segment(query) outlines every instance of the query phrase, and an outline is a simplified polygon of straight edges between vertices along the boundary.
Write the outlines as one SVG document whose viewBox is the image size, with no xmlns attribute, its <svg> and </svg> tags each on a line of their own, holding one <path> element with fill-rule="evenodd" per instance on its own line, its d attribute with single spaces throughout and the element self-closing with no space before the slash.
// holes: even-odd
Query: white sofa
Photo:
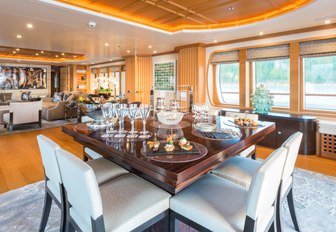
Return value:
<svg viewBox="0 0 336 232">
<path fill-rule="evenodd" d="M 11 102 L 9 106 L 9 113 L 5 113 L 3 116 L 3 120 L 5 124 L 7 124 L 9 130 L 12 131 L 14 127 L 14 126 L 18 125 L 29 124 L 38 124 L 40 128 L 41 126 L 41 119 L 42 101 L 29 101 L 25 102 Z"/>
</svg>

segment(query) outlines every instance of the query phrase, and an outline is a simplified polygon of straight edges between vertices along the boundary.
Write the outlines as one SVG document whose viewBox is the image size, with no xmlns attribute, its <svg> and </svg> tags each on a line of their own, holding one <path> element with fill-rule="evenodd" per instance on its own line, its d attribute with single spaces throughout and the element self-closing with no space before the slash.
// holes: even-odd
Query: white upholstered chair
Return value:
<svg viewBox="0 0 336 232">
<path fill-rule="evenodd" d="M 47 223 L 51 207 L 52 199 L 60 208 L 62 213 L 61 220 L 61 230 L 65 230 L 65 208 L 63 190 L 63 184 L 55 151 L 61 148 L 59 145 L 47 137 L 42 135 L 38 135 L 37 138 L 42 160 L 43 165 L 45 173 L 45 199 L 43 211 L 39 231 L 44 231 Z M 128 171 L 109 161 L 103 158 L 102 158 L 86 162 L 92 167 L 95 172 L 98 184 L 101 184 L 106 182 L 121 175 L 129 173 Z"/>
<path fill-rule="evenodd" d="M 39 125 L 40 128 L 41 126 L 41 119 L 42 101 L 29 101 L 27 102 L 11 102 L 9 106 L 9 113 L 7 113 L 3 114 L 3 120 L 7 125 L 9 130 L 11 131 L 13 130 L 15 125 L 30 124 L 35 123 Z"/>
<path fill-rule="evenodd" d="M 225 113 L 226 118 L 227 117 L 232 117 L 232 118 L 236 117 L 249 119 L 254 121 L 258 121 L 259 117 L 257 114 L 243 113 L 233 112 L 229 112 L 229 111 Z M 252 145 L 239 153 L 238 155 L 242 157 L 250 157 L 253 159 L 257 158 L 256 157 L 255 154 L 256 150 L 256 146 L 254 145 Z"/>
<path fill-rule="evenodd" d="M 277 231 L 281 231 L 281 211 L 283 202 L 287 198 L 288 203 L 291 216 L 295 229 L 295 230 L 299 231 L 299 227 L 296 216 L 293 198 L 292 188 L 293 184 L 293 174 L 294 168 L 302 138 L 302 132 L 296 132 L 287 139 L 281 146 L 287 148 L 286 159 L 283 174 L 282 173 L 281 190 L 279 196 L 277 211 Z M 211 173 L 236 183 L 248 189 L 251 183 L 253 176 L 258 170 L 264 161 L 248 159 L 241 157 L 237 156 L 229 159 L 220 165 L 215 169 L 211 171 Z"/>
<path fill-rule="evenodd" d="M 275 210 L 275 203 L 279 187 L 287 150 L 286 148 L 281 147 L 272 153 L 261 166 L 253 177 L 249 190 L 232 182 L 212 174 L 207 174 L 196 182 L 171 198 L 170 202 L 171 216 L 170 220 L 171 222 L 170 228 L 174 229 L 175 218 L 192 226 L 198 225 L 202 228 L 195 228 L 201 231 L 245 231 L 243 232 L 256 231 L 261 232 L 269 230 L 274 230 Z"/>
<path fill-rule="evenodd" d="M 65 150 L 60 149 L 56 151 L 65 190 L 65 194 L 68 204 L 68 227 L 70 231 L 78 230 L 79 231 L 130 231 L 139 228 L 143 223 L 148 222 L 154 223 L 155 219 L 158 221 L 168 214 L 170 194 L 139 177 L 133 174 L 126 174 L 112 180 L 100 186 L 98 186 L 93 170 L 89 165 Z"/>
</svg>

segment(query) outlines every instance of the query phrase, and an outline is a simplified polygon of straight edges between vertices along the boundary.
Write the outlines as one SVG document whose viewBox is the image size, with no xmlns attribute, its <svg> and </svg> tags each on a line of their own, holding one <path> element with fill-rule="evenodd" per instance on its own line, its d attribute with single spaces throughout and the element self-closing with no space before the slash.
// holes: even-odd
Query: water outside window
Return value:
<svg viewBox="0 0 336 232">
<path fill-rule="evenodd" d="M 223 104 L 231 104 L 238 105 L 239 103 L 239 63 L 224 63 L 219 65 L 219 72 L 218 76 L 219 80 L 219 89 L 220 91 L 219 96 Z"/>
</svg>

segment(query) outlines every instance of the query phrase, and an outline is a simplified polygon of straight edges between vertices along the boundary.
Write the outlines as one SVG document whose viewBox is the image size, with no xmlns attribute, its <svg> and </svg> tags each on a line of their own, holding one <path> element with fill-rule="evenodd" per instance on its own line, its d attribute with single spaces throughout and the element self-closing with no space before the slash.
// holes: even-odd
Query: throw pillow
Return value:
<svg viewBox="0 0 336 232">
<path fill-rule="evenodd" d="M 26 100 L 26 101 L 30 100 L 31 96 L 30 98 L 31 91 L 24 91 L 26 92 L 22 92 L 21 99 L 22 100 Z"/>
<path fill-rule="evenodd" d="M 63 97 L 64 93 L 62 92 L 55 92 L 54 95 L 53 100 L 54 102 L 58 102 L 63 100 Z"/>
<path fill-rule="evenodd" d="M 69 92 L 68 92 L 64 92 L 63 101 L 67 101 L 67 99 L 73 94 Z"/>
<path fill-rule="evenodd" d="M 72 94 L 70 94 L 66 100 L 66 101 L 70 102 L 73 101 L 75 96 Z"/>
</svg>

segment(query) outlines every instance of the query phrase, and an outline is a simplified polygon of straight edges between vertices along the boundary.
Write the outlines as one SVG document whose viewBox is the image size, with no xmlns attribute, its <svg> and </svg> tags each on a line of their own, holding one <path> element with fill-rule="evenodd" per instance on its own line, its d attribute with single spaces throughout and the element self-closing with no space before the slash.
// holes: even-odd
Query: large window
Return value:
<svg viewBox="0 0 336 232">
<path fill-rule="evenodd" d="M 307 57 L 303 58 L 304 97 L 304 109 L 323 110 L 336 110 L 336 56 L 322 56 L 320 57 Z"/>
<path fill-rule="evenodd" d="M 289 59 L 281 59 L 277 60 L 269 60 L 255 61 L 254 66 L 255 86 L 264 85 L 270 90 L 270 94 L 274 95 L 274 107 L 289 108 L 290 97 L 289 92 L 290 94 L 290 63 Z"/>
<path fill-rule="evenodd" d="M 239 63 L 225 63 L 221 64 L 218 64 L 218 74 L 217 76 L 218 78 L 220 95 L 222 103 L 227 104 L 233 104 L 238 105 L 239 103 Z"/>
</svg>

